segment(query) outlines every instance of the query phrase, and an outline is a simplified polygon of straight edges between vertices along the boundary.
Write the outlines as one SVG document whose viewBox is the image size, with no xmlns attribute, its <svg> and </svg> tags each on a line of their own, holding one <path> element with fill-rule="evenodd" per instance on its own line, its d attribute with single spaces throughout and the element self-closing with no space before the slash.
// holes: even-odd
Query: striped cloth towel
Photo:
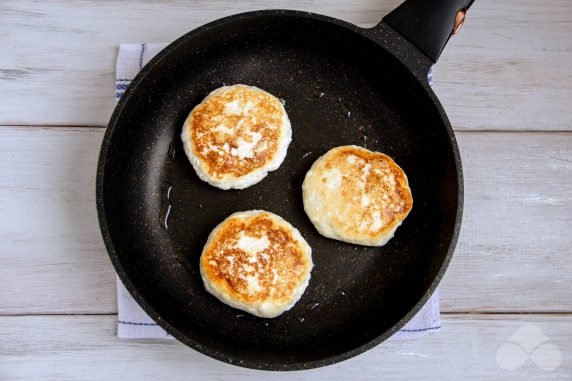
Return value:
<svg viewBox="0 0 572 381">
<path fill-rule="evenodd" d="M 146 338 L 174 339 L 154 322 L 141 308 L 134 300 L 118 278 L 117 283 L 118 317 L 118 337 L 127 339 Z M 121 44 L 116 63 L 116 76 L 115 99 L 119 100 L 135 76 L 151 58 L 168 44 L 162 43 L 140 43 L 136 44 Z M 393 339 L 403 339 L 419 337 L 428 333 L 438 332 L 441 328 L 438 292 L 435 292 L 419 313 L 391 338 Z M 433 84 L 431 71 L 428 76 L 429 84 Z"/>
</svg>

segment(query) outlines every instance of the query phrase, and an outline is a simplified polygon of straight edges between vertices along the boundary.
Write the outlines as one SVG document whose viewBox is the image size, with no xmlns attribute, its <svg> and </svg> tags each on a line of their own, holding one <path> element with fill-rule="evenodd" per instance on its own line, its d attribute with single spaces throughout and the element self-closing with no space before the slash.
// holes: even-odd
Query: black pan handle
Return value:
<svg viewBox="0 0 572 381">
<path fill-rule="evenodd" d="M 435 63 L 438 59 L 449 38 L 459 30 L 464 20 L 465 13 L 474 0 L 407 0 L 390 13 L 383 18 L 383 21 L 412 43 L 430 59 Z"/>
</svg>

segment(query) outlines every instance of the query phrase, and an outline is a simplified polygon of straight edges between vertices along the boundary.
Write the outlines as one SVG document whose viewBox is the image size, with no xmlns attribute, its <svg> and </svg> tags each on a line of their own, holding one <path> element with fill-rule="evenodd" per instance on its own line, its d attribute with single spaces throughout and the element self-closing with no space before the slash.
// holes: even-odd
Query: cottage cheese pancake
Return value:
<svg viewBox="0 0 572 381">
<path fill-rule="evenodd" d="M 290 309 L 299 299 L 308 285 L 312 268 L 311 248 L 297 230 L 279 216 L 266 211 L 255 210 L 235 213 L 228 217 L 212 231 L 204 248 L 200 260 L 200 271 L 206 289 L 221 301 L 233 307 L 260 317 L 270 318 L 275 317 Z"/>
<path fill-rule="evenodd" d="M 216 187 L 223 189 L 242 189 L 261 181 L 269 172 L 277 169 L 284 160 L 292 135 L 290 122 L 282 103 L 274 96 L 258 88 L 240 85 L 225 86 L 213 91 L 198 105 L 193 109 L 184 123 L 181 135 L 185 152 L 198 176 L 203 180 Z"/>
<path fill-rule="evenodd" d="M 371 246 L 381 246 L 387 243 L 412 209 L 413 201 L 407 178 L 404 172 L 389 156 L 357 146 L 340 146 L 329 151 L 315 162 L 306 175 L 303 185 L 303 200 L 306 213 L 320 234 L 326 237 L 356 244 Z"/>
</svg>

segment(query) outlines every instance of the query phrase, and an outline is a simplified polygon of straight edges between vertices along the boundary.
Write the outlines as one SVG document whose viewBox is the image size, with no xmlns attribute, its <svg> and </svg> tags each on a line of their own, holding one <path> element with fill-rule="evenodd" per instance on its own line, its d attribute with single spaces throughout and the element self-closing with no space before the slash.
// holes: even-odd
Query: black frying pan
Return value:
<svg viewBox="0 0 572 381">
<path fill-rule="evenodd" d="M 103 141 L 97 176 L 97 204 L 102 234 L 112 262 L 128 290 L 149 315 L 177 339 L 210 357 L 246 367 L 276 370 L 291 370 L 319 367 L 352 357 L 382 342 L 398 330 L 423 306 L 440 281 L 453 253 L 461 223 L 462 207 L 462 170 L 457 146 L 447 116 L 427 83 L 427 72 L 451 36 L 457 11 L 467 9 L 473 0 L 408 0 L 372 29 L 363 29 L 333 18 L 293 11 L 265 11 L 240 14 L 215 21 L 186 34 L 164 49 L 141 71 L 117 105 Z M 274 319 L 261 319 L 226 306 L 205 291 L 199 275 L 199 255 L 210 231 L 232 212 L 261 208 L 282 216 L 300 230 L 313 249 L 314 268 L 310 284 L 301 300 L 289 311 Z M 283 99 L 292 124 L 293 138 L 283 165 L 261 182 L 245 190 L 219 190 L 199 180 L 183 152 L 179 136 L 185 116 L 211 91 L 226 83 L 255 85 Z M 318 157 L 333 147 L 352 143 L 389 154 L 407 172 L 414 199 L 413 211 L 388 244 L 380 248 L 362 247 L 327 239 L 318 234 L 303 211 L 301 185 L 306 172 Z M 168 227 L 164 221 L 170 204 Z"/>
</svg>

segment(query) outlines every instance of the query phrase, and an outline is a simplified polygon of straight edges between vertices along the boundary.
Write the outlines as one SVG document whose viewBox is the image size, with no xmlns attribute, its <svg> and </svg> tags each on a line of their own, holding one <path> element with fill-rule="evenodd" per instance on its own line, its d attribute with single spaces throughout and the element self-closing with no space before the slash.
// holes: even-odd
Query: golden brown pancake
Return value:
<svg viewBox="0 0 572 381">
<path fill-rule="evenodd" d="M 200 258 L 200 270 L 206 289 L 221 301 L 233 307 L 243 310 L 260 317 L 275 317 L 289 309 L 298 301 L 308 284 L 313 266 L 310 247 L 297 230 L 279 216 L 266 211 L 254 210 L 233 214 L 216 227 L 210 235 Z"/>
<path fill-rule="evenodd" d="M 199 177 L 214 186 L 224 189 L 234 188 L 239 189 L 245 188 L 258 182 L 270 171 L 277 169 L 284 160 L 288 146 L 291 140 L 291 128 L 289 119 L 282 104 L 276 97 L 256 87 L 240 85 L 222 87 L 212 92 L 198 105 L 193 109 L 184 124 L 181 136 L 186 153 Z"/>
<path fill-rule="evenodd" d="M 413 201 L 406 174 L 389 156 L 379 152 L 374 152 L 358 146 L 340 146 L 329 151 L 315 162 L 307 174 L 303 184 L 303 200 L 306 213 L 318 231 L 326 237 L 352 243 L 370 246 L 382 246 L 393 237 L 396 230 L 412 209 Z"/>
</svg>

